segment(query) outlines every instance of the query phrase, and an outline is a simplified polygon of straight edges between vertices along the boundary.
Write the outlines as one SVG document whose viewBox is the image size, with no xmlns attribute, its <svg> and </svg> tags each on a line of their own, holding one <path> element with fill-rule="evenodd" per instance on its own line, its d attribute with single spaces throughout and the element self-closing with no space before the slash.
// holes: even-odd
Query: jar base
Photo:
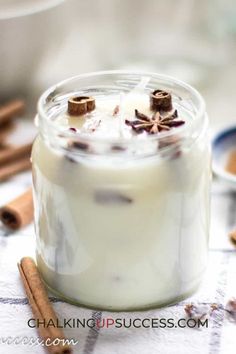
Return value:
<svg viewBox="0 0 236 354">
<path fill-rule="evenodd" d="M 141 305 L 140 307 L 136 306 L 132 307 L 124 307 L 120 308 L 105 306 L 104 307 L 99 305 L 98 306 L 92 305 L 88 303 L 79 301 L 64 295 L 49 286 L 46 281 L 42 278 L 42 279 L 46 287 L 51 293 L 59 298 L 59 299 L 76 306 L 85 308 L 93 310 L 97 310 L 111 312 L 130 312 L 143 311 L 152 310 L 165 307 L 168 306 L 174 305 L 186 299 L 191 296 L 197 291 L 201 284 L 200 280 L 196 286 L 195 284 L 195 287 L 189 291 L 179 296 L 172 298 L 167 301 L 163 302 L 159 302 L 146 305 Z M 42 277 L 42 273 L 41 276 Z"/>
</svg>

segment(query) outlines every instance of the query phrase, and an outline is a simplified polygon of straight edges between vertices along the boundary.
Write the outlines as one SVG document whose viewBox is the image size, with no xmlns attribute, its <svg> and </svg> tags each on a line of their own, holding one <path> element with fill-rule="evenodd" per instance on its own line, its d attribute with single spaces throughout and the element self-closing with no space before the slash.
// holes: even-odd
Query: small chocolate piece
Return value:
<svg viewBox="0 0 236 354">
<path fill-rule="evenodd" d="M 73 127 L 70 127 L 69 130 L 73 132 L 77 132 L 77 129 Z"/>
<path fill-rule="evenodd" d="M 72 140 L 74 141 L 70 141 L 68 145 L 69 148 L 74 148 L 86 151 L 89 149 L 89 145 L 85 143 L 78 140 Z"/>
<path fill-rule="evenodd" d="M 85 96 L 76 96 L 78 97 L 73 97 L 68 100 L 68 113 L 73 116 L 78 116 L 83 115 L 92 111 L 95 109 L 95 100 L 93 97 Z"/>
<path fill-rule="evenodd" d="M 100 204 L 106 204 L 104 205 L 111 204 L 122 204 L 120 205 L 126 204 L 130 204 L 134 201 L 131 198 L 118 192 L 111 190 L 99 190 L 95 192 L 95 201 Z"/>
<path fill-rule="evenodd" d="M 72 163 L 76 163 L 77 161 L 73 158 L 71 156 L 65 155 L 66 160 L 67 160 Z"/>
<path fill-rule="evenodd" d="M 113 145 L 111 148 L 112 151 L 119 152 L 127 150 L 125 148 L 125 147 L 118 145 Z"/>
<path fill-rule="evenodd" d="M 151 110 L 156 111 L 171 111 L 172 109 L 172 98 L 170 93 L 159 89 L 154 91 L 153 91 L 150 96 L 150 106 Z"/>
</svg>

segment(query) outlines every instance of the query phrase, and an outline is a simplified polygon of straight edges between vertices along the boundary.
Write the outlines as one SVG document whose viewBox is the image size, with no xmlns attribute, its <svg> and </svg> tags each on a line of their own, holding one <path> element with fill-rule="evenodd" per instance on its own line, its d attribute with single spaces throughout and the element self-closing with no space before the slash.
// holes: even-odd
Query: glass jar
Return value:
<svg viewBox="0 0 236 354">
<path fill-rule="evenodd" d="M 184 299 L 196 290 L 206 269 L 208 249 L 209 215 L 210 155 L 208 136 L 208 121 L 203 100 L 198 92 L 183 82 L 162 75 L 116 71 L 81 75 L 63 82 L 47 90 L 40 98 L 36 120 L 39 132 L 34 145 L 32 155 L 38 268 L 45 282 L 52 291 L 69 301 L 90 307 L 114 310 L 133 310 L 161 306 Z M 128 92 L 138 85 L 142 77 L 148 77 L 145 93 L 157 88 L 170 91 L 180 116 L 186 118 L 186 125 L 162 133 L 148 136 L 144 139 L 138 137 L 128 140 L 124 138 L 101 137 L 79 134 L 79 143 L 76 147 L 70 142 L 74 133 L 55 123 L 58 117 L 66 111 L 68 98 L 77 95 L 83 95 L 109 98 L 112 93 Z"/>
</svg>

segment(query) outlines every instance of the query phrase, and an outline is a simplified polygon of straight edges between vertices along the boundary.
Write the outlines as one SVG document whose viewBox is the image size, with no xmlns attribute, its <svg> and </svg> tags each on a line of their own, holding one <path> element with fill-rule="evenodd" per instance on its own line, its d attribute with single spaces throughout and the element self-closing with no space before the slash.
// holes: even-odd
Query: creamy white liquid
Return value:
<svg viewBox="0 0 236 354">
<path fill-rule="evenodd" d="M 104 158 L 90 159 L 82 156 L 73 162 L 66 154 L 51 148 L 40 138 L 36 140 L 33 150 L 33 161 L 36 213 L 37 255 L 38 265 L 45 281 L 54 290 L 71 300 L 91 306 L 118 310 L 125 309 L 143 308 L 175 301 L 191 293 L 198 285 L 205 270 L 207 261 L 210 161 L 208 146 L 201 135 L 192 148 L 183 149 L 179 155 L 171 158 L 152 157 L 135 160 L 125 156 L 119 160 L 112 158 Z M 128 139 L 137 139 L 131 129 L 125 125 L 119 130 L 119 119 L 133 115 L 134 108 L 138 108 L 144 113 L 149 113 L 148 96 L 136 94 L 129 96 L 122 109 L 122 117 L 114 117 L 106 112 L 113 110 L 116 99 L 109 102 L 97 102 L 98 115 L 102 122 L 95 135 L 107 135 L 114 137 L 121 134 Z M 55 122 L 65 129 L 71 126 L 87 131 L 86 125 L 77 118 L 69 118 L 63 113 Z M 155 145 L 142 144 L 152 150 Z"/>
</svg>

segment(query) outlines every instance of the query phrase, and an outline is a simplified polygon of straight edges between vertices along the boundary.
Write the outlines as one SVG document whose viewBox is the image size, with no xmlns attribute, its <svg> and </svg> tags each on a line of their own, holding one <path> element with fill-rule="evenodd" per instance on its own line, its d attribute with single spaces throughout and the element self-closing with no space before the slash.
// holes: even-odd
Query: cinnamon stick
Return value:
<svg viewBox="0 0 236 354">
<path fill-rule="evenodd" d="M 20 172 L 22 172 L 30 169 L 31 165 L 30 158 L 29 160 L 28 156 L 17 161 L 14 161 L 9 164 L 5 165 L 4 166 L 0 168 L 0 182 L 3 181 L 4 181 Z"/>
<path fill-rule="evenodd" d="M 8 163 L 21 158 L 24 157 L 30 157 L 30 155 L 32 147 L 32 143 L 30 143 L 28 144 L 22 145 L 18 147 L 10 147 L 6 149 L 2 150 L 0 150 L 0 165 L 3 165 L 4 163 Z"/>
<path fill-rule="evenodd" d="M 15 100 L 10 101 L 0 107 L 0 125 L 4 124 L 10 121 L 14 118 L 22 114 L 25 110 L 25 104 L 23 100 L 19 99 L 15 99 Z"/>
<path fill-rule="evenodd" d="M 30 188 L 24 193 L 6 205 L 0 208 L 0 219 L 4 225 L 10 229 L 15 230 L 19 229 L 27 225 L 32 222 L 33 218 L 33 206 L 32 189 Z"/>
<path fill-rule="evenodd" d="M 8 122 L 7 123 L 0 126 L 0 144 L 1 148 L 6 146 L 7 145 L 7 140 L 11 133 L 14 131 L 15 127 L 15 123 L 12 121 Z"/>
<path fill-rule="evenodd" d="M 34 260 L 28 257 L 23 257 L 18 265 L 18 266 L 22 281 L 35 319 L 42 320 L 48 323 L 48 321 L 53 321 L 53 323 L 57 323 L 58 318 L 49 300 L 47 295 L 46 290 L 42 281 Z M 51 326 L 38 326 L 38 332 L 41 337 L 45 340 L 50 339 L 50 343 L 57 338 L 65 341 L 65 337 L 61 329 Z M 49 353 L 54 354 L 72 354 L 72 349 L 66 344 L 65 346 L 61 341 L 60 344 L 56 345 L 45 346 Z"/>
</svg>

